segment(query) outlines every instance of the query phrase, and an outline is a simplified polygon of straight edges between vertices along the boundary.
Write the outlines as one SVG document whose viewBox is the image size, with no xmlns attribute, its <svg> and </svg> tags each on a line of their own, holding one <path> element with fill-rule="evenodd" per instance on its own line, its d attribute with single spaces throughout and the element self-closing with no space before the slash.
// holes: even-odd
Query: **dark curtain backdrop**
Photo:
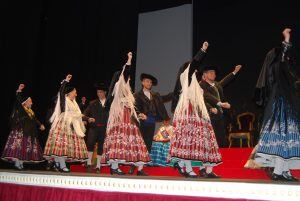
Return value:
<svg viewBox="0 0 300 201">
<path fill-rule="evenodd" d="M 1 102 L 2 108 L 0 118 L 0 154 L 9 133 L 9 117 L 15 98 L 15 92 L 19 83 L 26 83 L 25 90 L 31 93 L 34 103 L 33 109 L 44 123 L 47 109 L 53 106 L 53 102 L 59 88 L 61 80 L 70 72 L 73 76 L 72 82 L 78 87 L 78 101 L 81 96 L 86 96 L 90 100 L 95 98 L 94 82 L 106 82 L 108 85 L 114 72 L 121 69 L 126 60 L 126 53 L 130 50 L 136 53 L 138 17 L 138 13 L 163 9 L 192 2 L 189 0 L 167 0 L 163 1 L 137 0 L 47 0 L 15 1 L 5 0 L 0 3 L 1 26 L 0 30 L 1 66 Z M 132 85 L 134 85 L 135 66 L 133 63 Z M 39 137 L 45 141 L 48 133 L 43 133 Z"/>
<path fill-rule="evenodd" d="M 34 103 L 34 109 L 40 119 L 44 121 L 44 117 L 48 108 L 51 107 L 60 85 L 60 81 L 70 72 L 73 76 L 72 82 L 77 86 L 78 98 L 85 95 L 91 99 L 95 97 L 94 82 L 104 81 L 109 82 L 115 70 L 119 70 L 126 61 L 126 53 L 130 50 L 136 53 L 136 46 L 138 15 L 138 0 L 127 1 L 117 0 L 104 1 L 100 0 L 33 0 L 31 1 L 5 1 L 2 8 L 3 22 L 1 30 L 2 62 L 2 73 L 1 86 L 5 90 L 1 92 L 3 109 L 1 113 L 1 145 L 3 146 L 8 134 L 8 119 L 15 97 L 14 93 L 19 83 L 26 83 L 26 90 L 30 90 Z"/>
<path fill-rule="evenodd" d="M 295 46 L 299 48 L 300 37 L 300 17 L 296 1 L 268 1 L 270 0 L 260 1 L 256 0 L 252 1 L 240 1 L 236 0 L 218 1 L 217 0 L 203 1 L 193 0 L 193 27 L 194 53 L 198 50 L 204 40 L 208 40 L 210 44 L 208 55 L 204 63 L 206 65 L 216 65 L 219 69 L 218 79 L 220 79 L 233 70 L 235 65 L 241 64 L 244 66 L 238 75 L 236 80 L 225 88 L 225 94 L 230 102 L 237 112 L 244 112 L 248 110 L 256 113 L 258 119 L 261 110 L 254 105 L 251 99 L 253 95 L 254 89 L 263 61 L 267 52 L 272 48 L 280 43 L 282 39 L 281 32 L 285 26 L 290 26 L 293 30 L 292 37 Z"/>
</svg>

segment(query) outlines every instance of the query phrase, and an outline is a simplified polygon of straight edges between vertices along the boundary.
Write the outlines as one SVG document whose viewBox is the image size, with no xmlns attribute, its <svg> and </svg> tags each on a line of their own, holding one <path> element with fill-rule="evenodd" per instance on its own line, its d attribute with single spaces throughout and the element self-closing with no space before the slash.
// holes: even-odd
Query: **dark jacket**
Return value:
<svg viewBox="0 0 300 201">
<path fill-rule="evenodd" d="M 138 115 L 140 113 L 142 113 L 146 115 L 153 112 L 156 113 L 156 117 L 158 118 L 158 121 L 168 120 L 170 119 L 166 109 L 164 105 L 165 102 L 171 101 L 172 97 L 173 97 L 173 93 L 170 93 L 164 96 L 161 96 L 159 93 L 150 91 L 152 100 L 147 99 L 149 98 L 144 94 L 143 90 L 141 90 L 134 94 L 135 100 L 135 104 Z M 151 104 L 153 104 L 154 107 L 152 109 Z M 156 111 L 151 111 L 151 110 L 155 110 Z"/>
<path fill-rule="evenodd" d="M 87 108 L 86 109 L 83 114 L 88 117 L 96 119 L 95 120 L 95 122 L 90 124 L 91 127 L 102 126 L 107 124 L 108 116 L 108 112 L 105 105 L 103 107 L 99 99 L 94 99 L 96 100 L 91 101 Z"/>
<path fill-rule="evenodd" d="M 220 81 L 219 82 L 215 81 L 214 83 L 216 88 L 217 88 L 217 91 L 215 90 L 216 89 L 204 80 L 203 79 L 200 83 L 201 88 L 204 90 L 204 100 L 208 110 L 209 112 L 211 108 L 217 108 L 220 112 L 220 109 L 218 105 L 216 104 L 219 102 L 225 102 L 226 100 L 225 95 L 224 97 L 223 87 L 225 87 L 230 81 L 234 79 L 235 75 L 232 73 L 230 73 Z"/>
<path fill-rule="evenodd" d="M 40 121 L 37 119 L 35 115 L 31 117 L 28 114 L 25 110 L 22 105 L 21 98 L 21 94 L 23 93 L 18 92 L 16 96 L 16 100 L 13 111 L 11 117 L 11 125 L 12 129 L 22 129 L 24 136 L 28 136 L 37 137 L 38 131 L 38 127 L 42 126 L 41 125 Z"/>
</svg>

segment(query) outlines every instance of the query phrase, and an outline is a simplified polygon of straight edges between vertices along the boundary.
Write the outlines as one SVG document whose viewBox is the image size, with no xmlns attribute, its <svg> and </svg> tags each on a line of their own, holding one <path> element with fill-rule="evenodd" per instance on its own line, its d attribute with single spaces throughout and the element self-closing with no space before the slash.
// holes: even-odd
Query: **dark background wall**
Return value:
<svg viewBox="0 0 300 201">
<path fill-rule="evenodd" d="M 1 52 L 1 97 L 0 134 L 1 138 L 0 147 L 5 143 L 9 130 L 8 119 L 14 99 L 14 93 L 19 83 L 24 82 L 27 86 L 26 90 L 30 90 L 35 103 L 34 108 L 39 118 L 43 120 L 47 110 L 51 105 L 52 98 L 56 95 L 60 82 L 68 72 L 74 75 L 73 82 L 77 85 L 79 96 L 94 97 L 93 84 L 98 81 L 109 81 L 114 71 L 119 70 L 125 60 L 125 53 L 130 50 L 135 52 L 136 48 L 138 13 L 171 7 L 192 2 L 190 1 L 178 1 L 98 0 L 47 0 L 13 1 L 5 0 L 0 2 L 1 22 L 0 40 Z M 253 108 L 250 99 L 261 64 L 267 51 L 281 40 L 280 35 L 283 27 L 288 24 L 298 28 L 300 21 L 296 1 L 286 1 L 278 4 L 272 1 L 209 1 L 193 0 L 194 38 L 194 52 L 205 39 L 211 43 L 207 63 L 219 66 L 221 70 L 220 77 L 230 71 L 234 65 L 241 63 L 245 66 L 236 81 L 226 89 L 227 96 L 234 106 L 238 108 Z"/>
<path fill-rule="evenodd" d="M 73 76 L 72 82 L 77 86 L 79 97 L 87 96 L 90 100 L 95 97 L 94 83 L 99 81 L 109 83 L 113 73 L 121 68 L 126 59 L 126 52 L 131 51 L 136 52 L 138 17 L 138 13 L 162 9 L 183 4 L 191 1 L 182 0 L 150 1 L 126 0 L 49 0 L 15 1 L 5 0 L 0 3 L 1 22 L 0 35 L 1 60 L 0 58 L 1 72 L 0 86 L 2 90 L 1 95 L 1 101 L 2 109 L 0 117 L 0 148 L 1 152 L 9 132 L 9 117 L 15 98 L 15 92 L 19 83 L 25 83 L 32 96 L 34 103 L 33 108 L 39 118 L 44 122 L 47 109 L 53 105 L 53 101 L 59 88 L 60 82 L 70 72 Z M 43 133 L 41 137 L 44 141 L 47 135 Z M 135 64 L 131 75 L 134 77 Z"/>
<path fill-rule="evenodd" d="M 261 109 L 256 107 L 252 101 L 253 92 L 262 65 L 267 52 L 282 41 L 281 33 L 286 26 L 293 28 L 292 37 L 295 48 L 300 48 L 300 16 L 298 12 L 297 2 L 291 1 L 245 1 L 230 0 L 221 2 L 216 0 L 208 1 L 201 1 L 193 0 L 194 37 L 194 53 L 197 51 L 204 40 L 208 40 L 210 44 L 209 50 L 204 65 L 216 65 L 219 69 L 219 73 L 218 78 L 219 80 L 233 70 L 235 65 L 240 64 L 244 66 L 234 81 L 225 88 L 225 94 L 234 109 L 238 113 L 248 111 L 256 113 L 257 120 L 260 117 Z M 259 134 L 256 131 L 256 140 Z"/>
</svg>

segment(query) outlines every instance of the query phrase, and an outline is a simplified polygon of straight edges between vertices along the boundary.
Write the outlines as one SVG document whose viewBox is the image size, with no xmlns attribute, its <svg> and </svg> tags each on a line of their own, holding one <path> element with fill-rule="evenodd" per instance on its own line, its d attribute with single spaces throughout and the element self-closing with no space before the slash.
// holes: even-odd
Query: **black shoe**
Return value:
<svg viewBox="0 0 300 201">
<path fill-rule="evenodd" d="M 115 174 L 120 175 L 124 175 L 126 174 L 119 169 L 120 168 L 114 169 L 110 168 L 110 174 L 113 175 Z"/>
<path fill-rule="evenodd" d="M 56 172 L 59 172 L 60 170 L 60 164 L 57 162 L 53 162 L 52 170 Z"/>
<path fill-rule="evenodd" d="M 283 178 L 287 181 L 296 182 L 300 180 L 296 178 L 287 172 L 283 172 L 282 177 L 283 175 Z"/>
<path fill-rule="evenodd" d="M 185 173 L 185 177 L 190 178 L 198 178 L 198 175 L 194 174 L 196 175 L 191 175 L 190 173 L 194 172 L 192 171 L 188 173 Z"/>
<path fill-rule="evenodd" d="M 46 165 L 45 169 L 48 171 L 49 171 L 53 168 L 54 164 L 53 162 L 48 162 Z"/>
<path fill-rule="evenodd" d="M 96 173 L 99 174 L 100 174 L 100 168 L 98 166 L 96 169 Z"/>
<path fill-rule="evenodd" d="M 274 170 L 274 168 L 268 167 L 264 169 L 266 170 L 265 171 L 267 175 L 271 178 Z"/>
<path fill-rule="evenodd" d="M 204 168 L 200 170 L 199 171 L 199 175 L 197 175 L 201 178 L 205 178 L 207 176 L 206 169 Z"/>
<path fill-rule="evenodd" d="M 142 170 L 139 171 L 137 171 L 137 176 L 147 176 L 149 175 Z"/>
<path fill-rule="evenodd" d="M 213 172 L 210 173 L 205 175 L 207 176 L 204 178 L 221 178 L 221 177 L 217 175 Z"/>
<path fill-rule="evenodd" d="M 175 163 L 173 167 L 173 168 L 178 170 L 179 174 L 183 176 L 186 176 L 186 172 L 183 170 L 184 169 L 180 167 L 178 163 Z"/>
<path fill-rule="evenodd" d="M 21 166 L 14 166 L 15 169 L 19 171 L 24 170 L 23 166 L 19 165 Z"/>
<path fill-rule="evenodd" d="M 136 167 L 133 165 L 131 165 L 130 169 L 128 173 L 128 174 L 132 175 L 133 174 Z"/>
<path fill-rule="evenodd" d="M 271 176 L 271 180 L 276 181 L 288 181 L 282 176 L 284 175 L 280 175 L 273 173 Z"/>
<path fill-rule="evenodd" d="M 87 173 L 91 173 L 92 171 L 92 166 L 91 165 L 87 165 L 86 168 Z"/>
</svg>

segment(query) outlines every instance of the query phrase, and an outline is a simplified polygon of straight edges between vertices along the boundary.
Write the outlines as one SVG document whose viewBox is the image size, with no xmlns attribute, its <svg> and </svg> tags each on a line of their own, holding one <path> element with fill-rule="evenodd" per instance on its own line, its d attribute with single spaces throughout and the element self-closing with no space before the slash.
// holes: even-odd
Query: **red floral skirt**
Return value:
<svg viewBox="0 0 300 201">
<path fill-rule="evenodd" d="M 202 118 L 197 118 L 190 103 L 189 108 L 189 115 L 185 117 L 179 118 L 174 118 L 173 127 L 173 133 L 175 135 L 171 139 L 171 146 L 170 151 L 169 160 L 176 159 L 180 159 L 196 161 L 201 161 L 204 165 L 207 164 L 214 165 L 222 162 L 221 154 L 220 154 L 214 131 L 210 121 L 206 120 Z"/>
<path fill-rule="evenodd" d="M 132 163 L 141 162 L 146 163 L 150 161 L 150 157 L 145 144 L 138 127 L 136 123 L 131 120 L 131 114 L 129 108 L 124 108 L 124 114 L 123 112 L 122 122 L 116 125 L 114 125 L 111 129 L 107 131 L 104 146 L 103 152 L 102 163 L 106 163 L 111 160 L 115 160 L 122 161 L 125 163 Z"/>
</svg>

